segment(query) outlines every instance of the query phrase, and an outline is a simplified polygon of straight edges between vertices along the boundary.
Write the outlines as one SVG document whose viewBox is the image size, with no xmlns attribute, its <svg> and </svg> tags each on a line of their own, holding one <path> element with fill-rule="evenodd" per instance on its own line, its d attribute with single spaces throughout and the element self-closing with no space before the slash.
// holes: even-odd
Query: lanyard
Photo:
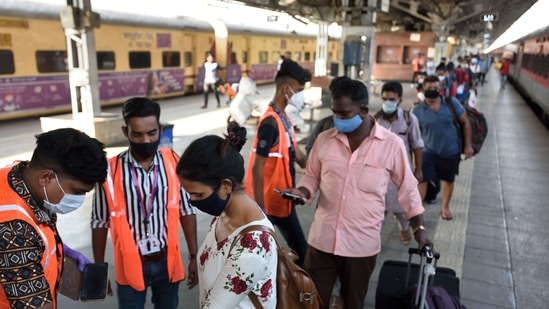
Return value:
<svg viewBox="0 0 549 309">
<path fill-rule="evenodd" d="M 157 169 L 157 165 L 154 165 L 154 171 L 153 169 L 154 177 L 154 181 L 151 185 L 148 208 L 144 201 L 146 196 L 141 192 L 141 188 L 138 184 L 138 179 L 135 167 L 130 163 L 128 163 L 131 168 L 132 182 L 138 194 L 138 201 L 139 207 L 144 217 L 143 223 L 145 224 L 147 229 L 147 233 L 149 233 L 148 229 L 149 217 L 152 212 L 153 204 L 154 197 L 156 196 L 158 177 Z"/>
<path fill-rule="evenodd" d="M 281 112 L 275 104 L 271 104 L 271 105 L 273 109 L 281 119 L 288 135 L 290 140 L 290 152 L 293 156 L 295 152 L 294 145 L 292 135 L 293 131 L 292 127 L 288 121 L 288 120 L 285 115 L 281 113 Z"/>
</svg>

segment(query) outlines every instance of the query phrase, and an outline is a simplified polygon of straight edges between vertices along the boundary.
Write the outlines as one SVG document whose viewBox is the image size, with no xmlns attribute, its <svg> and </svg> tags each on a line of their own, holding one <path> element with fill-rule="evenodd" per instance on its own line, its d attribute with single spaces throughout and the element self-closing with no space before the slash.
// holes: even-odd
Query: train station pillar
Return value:
<svg viewBox="0 0 549 309">
<path fill-rule="evenodd" d="M 71 100 L 72 114 L 47 117 L 40 117 L 42 131 L 47 131 L 64 127 L 71 127 L 82 131 L 108 145 L 125 140 L 120 128 L 123 124 L 122 117 L 118 115 L 101 114 L 96 50 L 93 29 L 99 27 L 100 21 L 100 15 L 92 11 L 90 0 L 67 0 L 67 6 L 60 11 L 61 22 L 65 33 L 67 45 L 67 62 Z"/>
<path fill-rule="evenodd" d="M 220 20 L 214 19 L 206 19 L 207 22 L 213 27 L 215 35 L 215 53 L 216 51 L 215 60 L 220 67 L 226 67 L 227 65 L 228 49 L 227 51 L 228 43 L 227 39 L 228 35 L 228 30 L 224 22 Z M 226 81 L 226 72 L 227 71 L 223 70 L 218 71 L 219 78 Z"/>
<path fill-rule="evenodd" d="M 318 25 L 317 44 L 316 50 L 315 69 L 315 76 L 326 76 L 327 72 L 326 64 L 327 64 L 328 35 L 328 23 L 324 22 L 320 22 Z"/>
</svg>

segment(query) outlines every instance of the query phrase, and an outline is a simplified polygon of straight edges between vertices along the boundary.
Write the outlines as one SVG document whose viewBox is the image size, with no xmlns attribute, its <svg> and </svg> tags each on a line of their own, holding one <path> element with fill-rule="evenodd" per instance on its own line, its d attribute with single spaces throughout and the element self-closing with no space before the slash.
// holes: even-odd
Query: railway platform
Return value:
<svg viewBox="0 0 549 309">
<path fill-rule="evenodd" d="M 493 70 L 488 74 L 488 83 L 478 89 L 478 108 L 488 120 L 488 136 L 480 153 L 460 165 L 460 174 L 456 180 L 451 207 L 454 219 L 450 221 L 439 219 L 440 197 L 434 205 L 425 204 L 425 226 L 441 256 L 439 266 L 454 268 L 461 281 L 461 301 L 469 309 L 546 309 L 549 298 L 547 287 L 549 275 L 549 232 L 545 226 L 549 217 L 547 179 L 549 172 L 549 131 L 543 126 L 512 86 L 500 91 L 498 73 Z M 174 124 L 173 148 L 179 153 L 194 139 L 205 134 L 223 134 L 229 108 L 212 106 L 205 110 L 201 109 L 202 96 L 188 96 L 161 101 L 162 111 L 161 121 Z M 40 123 L 36 118 L 14 122 L 0 122 L 0 166 L 10 163 L 15 159 L 29 159 L 34 146 L 34 134 L 39 133 Z M 71 247 L 92 256 L 90 227 L 91 195 L 89 195 L 84 206 L 72 213 L 59 216 L 58 227 L 65 242 Z M 401 244 L 396 220 L 388 215 L 382 231 L 382 250 L 378 257 L 377 266 L 370 283 L 365 308 L 374 308 L 379 269 L 385 260 L 407 260 L 407 247 Z M 60 295 L 58 308 L 116 308 L 116 296 L 99 302 L 78 303 Z M 184 281 L 180 286 L 180 308 L 198 308 L 198 289 L 188 290 Z M 314 206 L 298 207 L 298 214 L 305 233 L 308 232 L 313 216 Z M 208 228 L 211 216 L 198 212 L 198 242 L 201 242 Z M 247 124 L 248 141 L 241 153 L 247 161 L 250 152 L 252 136 L 255 132 L 254 123 Z M 415 89 L 404 83 L 404 108 L 410 108 L 415 94 Z M 312 125 L 323 117 L 332 114 L 328 108 L 313 110 L 313 121 L 307 121 L 306 126 Z M 370 96 L 370 109 L 372 113 L 380 109 L 381 101 L 378 93 Z M 261 98 L 270 99 L 273 89 L 272 85 L 259 86 Z M 110 273 L 113 278 L 112 249 L 109 241 L 106 260 L 110 262 Z M 109 156 L 115 155 L 127 146 L 121 145 L 107 148 Z M 301 142 L 307 138 L 308 128 L 304 126 L 298 136 Z M 186 245 L 182 239 L 182 256 L 187 257 Z M 120 106 L 105 110 L 112 113 L 120 112 Z M 306 120 L 311 115 L 308 110 L 303 115 Z M 297 166 L 298 178 L 303 172 Z M 149 300 L 146 308 L 154 308 Z"/>
</svg>

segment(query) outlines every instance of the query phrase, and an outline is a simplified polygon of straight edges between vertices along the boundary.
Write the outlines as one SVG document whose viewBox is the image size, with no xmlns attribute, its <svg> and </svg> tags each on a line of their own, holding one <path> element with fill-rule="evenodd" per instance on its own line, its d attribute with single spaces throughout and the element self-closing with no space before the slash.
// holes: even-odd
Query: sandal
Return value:
<svg viewBox="0 0 549 309">
<path fill-rule="evenodd" d="M 401 230 L 400 233 L 400 240 L 401 244 L 406 245 L 407 245 L 411 242 L 412 238 L 412 236 L 409 229 L 405 229 L 407 230 Z"/>
</svg>

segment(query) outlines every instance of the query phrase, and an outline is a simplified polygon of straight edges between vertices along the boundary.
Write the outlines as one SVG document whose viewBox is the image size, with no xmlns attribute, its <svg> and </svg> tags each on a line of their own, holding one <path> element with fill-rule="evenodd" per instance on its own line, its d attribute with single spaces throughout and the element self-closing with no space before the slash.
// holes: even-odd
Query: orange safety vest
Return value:
<svg viewBox="0 0 549 309">
<path fill-rule="evenodd" d="M 61 275 L 63 254 L 62 243 L 56 244 L 57 231 L 53 229 L 48 225 L 44 223 L 38 223 L 35 215 L 32 209 L 27 204 L 10 186 L 7 181 L 8 177 L 8 173 L 11 169 L 11 167 L 0 169 L 0 222 L 7 222 L 15 220 L 21 220 L 26 222 L 33 227 L 40 236 L 43 241 L 44 247 L 44 251 L 42 255 L 41 264 L 43 268 L 45 278 L 49 286 L 53 301 L 53 309 L 57 308 L 57 303 L 58 283 Z M 4 289 L 0 289 L 0 308 L 12 308 L 5 293 Z M 62 254 L 57 254 L 58 249 Z"/>
<path fill-rule="evenodd" d="M 123 181 L 119 158 L 117 156 L 110 159 L 108 178 L 103 184 L 110 215 L 110 231 L 114 249 L 114 264 L 117 284 L 128 285 L 141 292 L 146 289 L 143 276 L 141 257 L 127 218 L 127 207 L 125 193 L 122 186 Z M 179 235 L 178 231 L 180 212 L 180 185 L 175 173 L 177 162 L 176 156 L 170 148 L 160 148 L 161 153 L 168 178 L 168 199 L 167 238 L 167 267 L 171 284 L 185 279 L 185 273 L 181 257 L 179 245 Z"/>
<path fill-rule="evenodd" d="M 288 134 L 285 129 L 283 121 L 275 111 L 271 105 L 261 118 L 258 124 L 258 129 L 265 119 L 269 117 L 276 119 L 279 135 L 278 144 L 273 145 L 266 160 L 263 170 L 264 188 L 263 186 L 264 201 L 264 207 L 266 214 L 277 217 L 288 217 L 291 212 L 292 204 L 291 200 L 283 199 L 279 194 L 274 191 L 274 189 L 282 190 L 293 186 L 292 178 L 289 167 L 290 161 L 290 157 L 289 144 L 290 140 Z M 252 171 L 256 156 L 256 150 L 259 136 L 255 135 L 254 141 L 248 164 L 247 172 L 245 182 L 245 189 L 247 193 L 252 199 L 254 198 L 253 187 L 253 175 Z M 295 149 L 297 148 L 296 137 L 292 129 L 292 139 Z"/>
</svg>

